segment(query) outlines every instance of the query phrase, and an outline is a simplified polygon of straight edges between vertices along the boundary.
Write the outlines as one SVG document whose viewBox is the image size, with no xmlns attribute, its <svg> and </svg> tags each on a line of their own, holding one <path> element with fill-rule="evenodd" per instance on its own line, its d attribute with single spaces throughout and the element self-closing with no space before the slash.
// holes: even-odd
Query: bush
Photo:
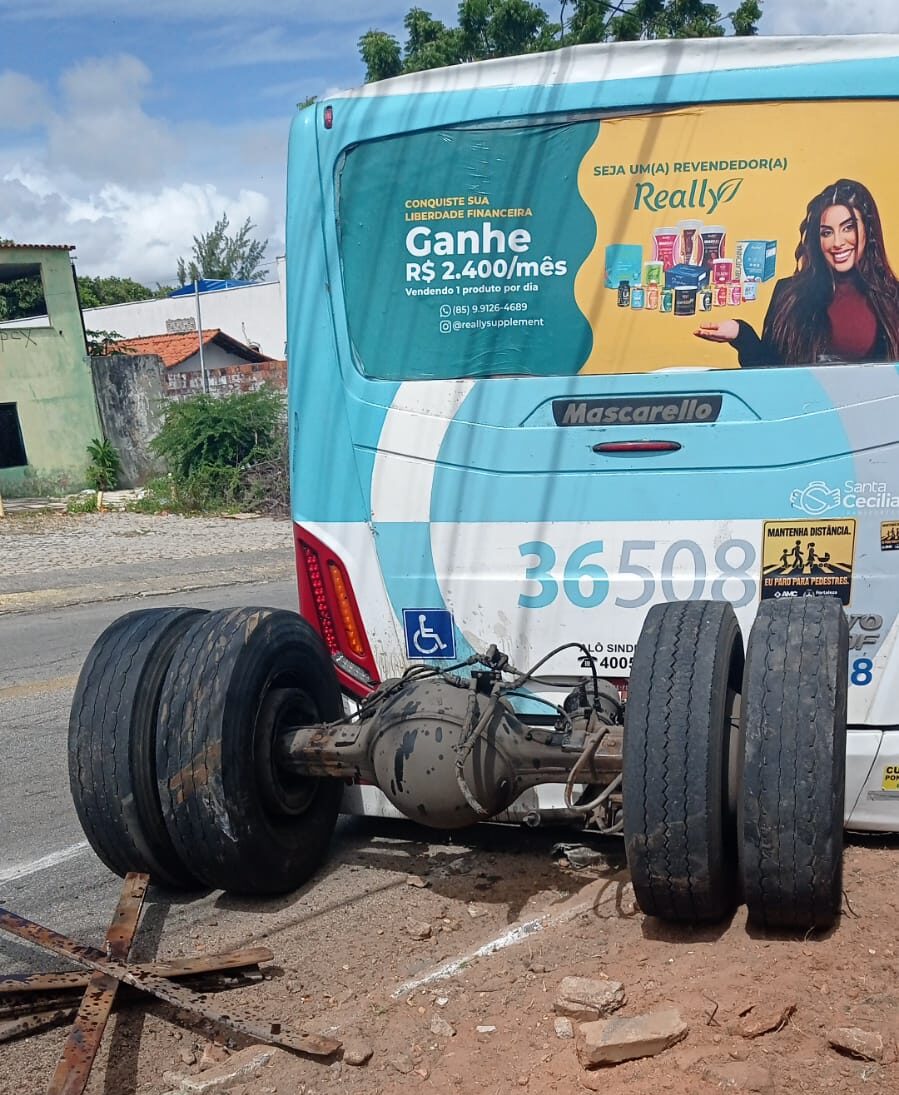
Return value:
<svg viewBox="0 0 899 1095">
<path fill-rule="evenodd" d="M 85 473 L 87 481 L 95 490 L 102 491 L 115 490 L 121 470 L 121 463 L 119 455 L 114 446 L 107 439 L 101 440 L 94 437 L 87 446 L 87 450 L 90 460 Z"/>
<path fill-rule="evenodd" d="M 66 512 L 71 515 L 91 513 L 98 513 L 98 494 L 93 491 L 87 491 L 69 497 L 66 504 Z"/>
<path fill-rule="evenodd" d="M 165 459 L 170 471 L 167 489 L 163 491 L 158 481 L 146 505 L 162 504 L 164 493 L 169 495 L 167 509 L 184 512 L 214 509 L 253 509 L 268 512 L 286 512 L 288 504 L 287 448 L 284 400 L 278 392 L 264 389 L 250 393 L 239 393 L 220 398 L 203 395 L 169 405 L 165 410 L 162 429 L 152 443 L 153 450 Z"/>
</svg>

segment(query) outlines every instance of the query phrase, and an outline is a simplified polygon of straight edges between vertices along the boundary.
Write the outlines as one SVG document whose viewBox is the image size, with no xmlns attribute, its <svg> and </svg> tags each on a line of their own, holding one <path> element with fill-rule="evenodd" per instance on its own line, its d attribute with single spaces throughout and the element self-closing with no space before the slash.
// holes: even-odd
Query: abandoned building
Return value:
<svg viewBox="0 0 899 1095">
<path fill-rule="evenodd" d="M 70 253 L 74 249 L 67 245 L 17 245 L 0 243 L 0 491 L 29 477 L 81 485 L 88 460 L 87 445 L 102 434 Z M 33 317 L 27 326 L 14 323 L 24 315 Z"/>
</svg>

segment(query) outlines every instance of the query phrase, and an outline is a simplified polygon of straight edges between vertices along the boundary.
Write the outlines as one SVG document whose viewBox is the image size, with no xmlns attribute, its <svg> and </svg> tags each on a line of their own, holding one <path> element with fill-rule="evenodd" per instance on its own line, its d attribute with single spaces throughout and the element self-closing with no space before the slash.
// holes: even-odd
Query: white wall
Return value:
<svg viewBox="0 0 899 1095">
<path fill-rule="evenodd" d="M 248 364 L 246 360 L 230 350 L 212 343 L 204 345 L 203 360 L 204 367 L 209 370 Z M 200 368 L 200 362 L 199 351 L 177 365 L 168 367 L 165 372 L 198 372 Z"/>
<path fill-rule="evenodd" d="M 277 259 L 275 267 L 278 280 L 254 285 L 200 294 L 201 323 L 204 329 L 217 328 L 241 342 L 258 344 L 261 353 L 282 360 L 286 355 L 286 324 L 285 263 L 283 257 Z M 87 330 L 116 332 L 127 338 L 165 334 L 167 319 L 196 319 L 196 298 L 192 296 L 135 302 L 84 310 L 84 325 Z M 46 318 L 36 317 L 30 320 L 14 321 L 3 326 L 36 326 L 46 322 Z"/>
</svg>

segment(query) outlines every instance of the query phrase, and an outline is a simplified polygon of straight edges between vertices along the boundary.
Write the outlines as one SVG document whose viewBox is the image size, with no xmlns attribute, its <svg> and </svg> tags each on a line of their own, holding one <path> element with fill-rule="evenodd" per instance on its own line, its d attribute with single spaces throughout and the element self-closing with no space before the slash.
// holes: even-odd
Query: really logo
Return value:
<svg viewBox="0 0 899 1095">
<path fill-rule="evenodd" d="M 652 182 L 640 182 L 635 185 L 634 210 L 644 209 L 654 212 L 658 212 L 668 209 L 702 209 L 709 214 L 713 214 L 720 205 L 732 202 L 742 186 L 743 177 L 727 179 L 716 186 L 706 178 L 694 178 L 689 186 L 677 189 L 659 188 Z"/>
</svg>

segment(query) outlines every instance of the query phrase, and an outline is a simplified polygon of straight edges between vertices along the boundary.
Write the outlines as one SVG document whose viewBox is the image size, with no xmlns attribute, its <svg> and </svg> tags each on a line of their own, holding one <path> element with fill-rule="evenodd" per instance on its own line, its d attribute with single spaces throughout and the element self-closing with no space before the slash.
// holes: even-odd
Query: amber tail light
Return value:
<svg viewBox="0 0 899 1095">
<path fill-rule="evenodd" d="M 380 681 L 350 579 L 342 562 L 335 553 L 299 525 L 294 525 L 300 613 L 320 634 L 331 656 L 342 688 L 359 697 L 367 696 Z"/>
</svg>

